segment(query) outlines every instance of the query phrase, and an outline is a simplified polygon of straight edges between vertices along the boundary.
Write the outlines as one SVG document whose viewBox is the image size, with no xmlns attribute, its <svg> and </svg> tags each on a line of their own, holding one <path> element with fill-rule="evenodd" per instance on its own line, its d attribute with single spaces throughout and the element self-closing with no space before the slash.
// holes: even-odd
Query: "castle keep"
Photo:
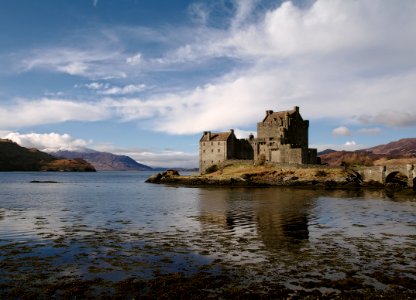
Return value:
<svg viewBox="0 0 416 300">
<path fill-rule="evenodd" d="M 256 160 L 263 158 L 266 162 L 296 164 L 317 164 L 317 150 L 308 148 L 308 135 L 309 121 L 302 118 L 299 112 L 299 107 L 295 107 L 289 111 L 274 112 L 271 110 L 266 111 L 266 115 L 262 121 L 257 124 L 257 139 L 252 135 L 247 139 L 237 139 L 232 129 L 228 132 L 214 133 L 208 131 L 203 133 L 200 142 L 199 169 L 201 173 L 205 173 L 206 169 L 215 164 L 219 164 L 227 160 L 235 159 L 240 160 Z"/>
</svg>

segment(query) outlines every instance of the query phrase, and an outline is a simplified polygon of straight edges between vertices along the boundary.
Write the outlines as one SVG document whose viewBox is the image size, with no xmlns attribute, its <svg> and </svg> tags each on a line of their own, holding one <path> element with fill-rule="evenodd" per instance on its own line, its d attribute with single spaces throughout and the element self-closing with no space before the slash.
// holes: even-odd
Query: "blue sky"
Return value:
<svg viewBox="0 0 416 300">
<path fill-rule="evenodd" d="M 303 117 L 310 120 L 310 145 L 321 150 L 328 148 L 351 150 L 368 147 L 407 137 L 416 137 L 416 2 L 412 0 L 393 1 L 373 0 L 352 1 L 332 0 L 319 1 L 225 0 L 212 1 L 80 0 L 3 0 L 0 5 L 0 136 L 10 138 L 24 145 L 46 150 L 90 148 L 128 155 L 143 163 L 155 166 L 197 166 L 198 143 L 202 130 L 223 131 L 234 128 L 239 136 L 243 137 L 256 130 L 256 123 L 262 119 L 266 110 L 288 110 L 299 105 Z"/>
</svg>

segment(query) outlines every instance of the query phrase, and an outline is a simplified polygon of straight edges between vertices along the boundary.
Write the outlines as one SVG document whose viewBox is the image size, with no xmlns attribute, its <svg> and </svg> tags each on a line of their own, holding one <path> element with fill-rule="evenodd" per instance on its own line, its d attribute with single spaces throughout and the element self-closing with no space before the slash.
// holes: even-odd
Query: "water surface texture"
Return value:
<svg viewBox="0 0 416 300">
<path fill-rule="evenodd" d="M 173 297 L 177 295 L 241 297 L 252 295 L 284 297 L 300 297 L 307 295 L 330 298 L 338 295 L 414 295 L 416 284 L 416 200 L 413 196 L 387 198 L 382 191 L 323 191 L 277 188 L 189 188 L 147 184 L 143 182 L 151 173 L 129 172 L 64 173 L 26 173 L 0 173 L 0 298 L 13 298 L 38 296 L 62 298 L 91 297 Z"/>
</svg>

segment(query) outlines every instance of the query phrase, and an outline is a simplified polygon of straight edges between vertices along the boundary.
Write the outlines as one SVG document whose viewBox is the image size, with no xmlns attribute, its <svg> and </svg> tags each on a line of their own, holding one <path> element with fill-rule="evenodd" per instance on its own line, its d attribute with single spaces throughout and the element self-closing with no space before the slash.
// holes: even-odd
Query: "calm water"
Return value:
<svg viewBox="0 0 416 300">
<path fill-rule="evenodd" d="M 294 293 L 318 291 L 324 295 L 331 295 L 350 290 L 367 291 L 414 292 L 416 284 L 416 196 L 393 198 L 385 197 L 382 191 L 321 191 L 275 188 L 190 188 L 163 186 L 143 183 L 150 173 L 129 172 L 67 173 L 26 173 L 0 173 L 0 296 L 23 293 L 22 286 L 36 294 L 59 296 L 60 290 L 56 286 L 63 281 L 88 282 L 91 289 L 86 295 L 114 292 L 114 284 L 131 278 L 151 280 L 158 276 L 179 273 L 189 277 L 202 272 L 214 277 L 226 273 L 234 279 L 228 282 L 227 289 L 251 286 L 262 286 L 261 291 L 267 293 L 273 284 Z M 58 182 L 54 183 L 30 183 L 34 180 Z M 41 289 L 49 285 L 55 286 L 53 291 Z M 206 292 L 216 294 L 215 288 Z"/>
</svg>

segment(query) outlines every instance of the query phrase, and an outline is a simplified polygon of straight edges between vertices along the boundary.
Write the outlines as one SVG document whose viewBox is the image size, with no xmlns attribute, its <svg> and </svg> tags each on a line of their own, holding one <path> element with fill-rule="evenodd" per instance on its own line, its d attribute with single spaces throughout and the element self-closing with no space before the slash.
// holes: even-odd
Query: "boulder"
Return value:
<svg viewBox="0 0 416 300">
<path fill-rule="evenodd" d="M 161 173 L 158 173 L 149 177 L 145 182 L 150 183 L 157 183 L 172 182 L 173 179 L 175 179 L 175 177 L 180 176 L 179 172 L 176 170 L 167 170 Z"/>
</svg>

